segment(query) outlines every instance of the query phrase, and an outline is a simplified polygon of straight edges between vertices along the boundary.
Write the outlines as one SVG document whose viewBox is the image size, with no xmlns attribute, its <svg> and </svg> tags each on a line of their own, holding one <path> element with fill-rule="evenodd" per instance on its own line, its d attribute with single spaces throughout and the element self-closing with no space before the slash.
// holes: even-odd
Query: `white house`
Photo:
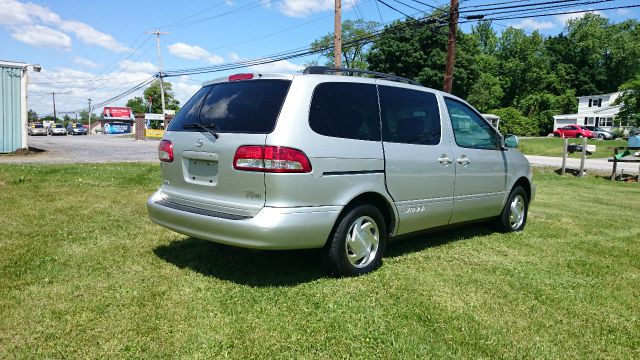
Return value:
<svg viewBox="0 0 640 360">
<path fill-rule="evenodd" d="M 575 114 L 564 114 L 554 116 L 554 129 L 568 125 L 576 124 L 578 125 L 597 126 L 608 130 L 620 126 L 620 122 L 616 123 L 617 118 L 621 105 L 612 105 L 621 94 L 621 92 L 612 93 L 599 95 L 591 95 L 578 97 L 578 112 Z"/>
</svg>

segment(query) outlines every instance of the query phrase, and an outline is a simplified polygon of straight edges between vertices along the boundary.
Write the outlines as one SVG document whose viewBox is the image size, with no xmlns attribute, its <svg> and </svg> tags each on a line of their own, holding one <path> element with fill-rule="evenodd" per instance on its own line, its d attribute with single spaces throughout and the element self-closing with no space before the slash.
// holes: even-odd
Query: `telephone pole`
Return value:
<svg viewBox="0 0 640 360">
<path fill-rule="evenodd" d="M 157 41 L 157 54 L 159 66 L 159 77 L 161 96 L 162 111 L 163 119 L 163 124 L 165 130 L 167 127 L 165 111 L 165 101 L 163 80 L 163 67 L 161 54 L 160 39 L 160 35 L 170 34 L 167 32 L 162 32 L 159 30 L 149 32 L 148 30 L 147 33 L 156 35 Z"/>
<path fill-rule="evenodd" d="M 450 5 L 449 28 L 446 62 L 446 70 L 444 78 L 444 85 L 443 90 L 446 92 L 451 93 L 452 89 L 453 75 L 455 60 L 455 52 L 457 37 L 457 27 L 459 15 L 459 4 L 458 0 L 451 0 Z"/>
<path fill-rule="evenodd" d="M 341 14 L 341 0 L 335 0 L 335 6 L 334 29 L 334 61 L 335 67 L 341 68 L 342 41 L 342 37 Z"/>
<path fill-rule="evenodd" d="M 91 105 L 92 99 L 88 99 L 89 104 L 88 108 L 88 120 L 89 130 L 88 134 L 90 135 L 91 129 L 91 118 L 92 110 Z"/>
<path fill-rule="evenodd" d="M 55 97 L 55 92 L 52 92 L 53 106 L 53 110 L 54 122 L 57 122 L 56 108 Z"/>
</svg>

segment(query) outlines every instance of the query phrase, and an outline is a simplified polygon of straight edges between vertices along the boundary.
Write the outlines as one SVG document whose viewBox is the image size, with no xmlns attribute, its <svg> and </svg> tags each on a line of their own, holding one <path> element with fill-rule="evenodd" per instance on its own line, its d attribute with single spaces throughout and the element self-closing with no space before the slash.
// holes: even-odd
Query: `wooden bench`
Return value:
<svg viewBox="0 0 640 360">
<path fill-rule="evenodd" d="M 611 180 L 615 180 L 616 173 L 617 169 L 617 163 L 640 163 L 640 157 L 622 158 L 618 158 L 619 151 L 628 151 L 630 155 L 633 151 L 640 151 L 640 147 L 609 147 L 606 149 L 613 149 L 614 153 L 612 158 L 608 159 L 608 162 L 613 162 L 613 167 L 611 176 Z"/>
</svg>

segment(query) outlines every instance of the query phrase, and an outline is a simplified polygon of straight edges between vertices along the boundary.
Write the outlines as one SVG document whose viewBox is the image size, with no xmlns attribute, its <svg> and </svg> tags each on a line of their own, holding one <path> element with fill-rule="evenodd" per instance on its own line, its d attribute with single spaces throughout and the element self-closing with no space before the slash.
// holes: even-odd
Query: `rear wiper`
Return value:
<svg viewBox="0 0 640 360">
<path fill-rule="evenodd" d="M 204 125 L 199 123 L 193 123 L 191 124 L 187 124 L 182 127 L 185 129 L 194 128 L 198 128 L 206 131 L 210 133 L 217 139 L 219 138 L 219 134 L 218 133 L 219 129 L 216 125 L 212 123 Z"/>
</svg>

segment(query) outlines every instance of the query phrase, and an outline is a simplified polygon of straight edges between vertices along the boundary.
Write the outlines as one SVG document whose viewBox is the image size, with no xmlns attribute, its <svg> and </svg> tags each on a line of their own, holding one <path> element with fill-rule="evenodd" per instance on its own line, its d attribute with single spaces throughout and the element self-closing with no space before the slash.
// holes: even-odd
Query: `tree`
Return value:
<svg viewBox="0 0 640 360">
<path fill-rule="evenodd" d="M 126 106 L 132 108 L 134 113 L 145 113 L 149 110 L 146 105 L 146 99 L 152 98 L 152 106 L 151 113 L 155 113 L 162 114 L 162 108 L 160 90 L 160 85 L 159 81 L 155 81 L 144 91 L 143 98 L 139 97 L 135 97 L 127 101 Z M 163 80 L 163 82 L 165 97 L 165 110 L 180 110 L 180 102 L 176 99 L 172 90 L 172 84 Z"/>
<path fill-rule="evenodd" d="M 34 110 L 30 109 L 29 109 L 27 114 L 28 116 L 28 122 L 30 122 L 30 123 L 38 121 L 38 115 Z"/>
<path fill-rule="evenodd" d="M 529 136 L 538 135 L 538 129 L 535 124 L 524 116 L 519 110 L 512 107 L 497 109 L 491 110 L 491 113 L 497 115 L 501 118 L 499 128 L 500 126 L 500 132 L 504 134 L 513 134 L 523 136 Z"/>
<path fill-rule="evenodd" d="M 375 30 L 381 25 L 377 22 L 373 21 L 366 21 L 359 19 L 354 21 L 348 19 L 342 23 L 342 40 L 344 45 L 342 48 L 342 58 L 343 66 L 348 68 L 367 69 L 366 55 L 368 50 L 368 45 L 362 42 L 358 42 L 354 44 L 348 45 L 352 41 L 364 38 L 372 35 Z M 320 53 L 326 60 L 325 64 L 328 66 L 334 66 L 334 51 L 333 47 L 334 39 L 334 33 L 330 33 L 316 40 L 311 43 L 311 50 L 327 49 Z"/>
<path fill-rule="evenodd" d="M 490 109 L 496 108 L 501 105 L 501 100 L 504 94 L 501 85 L 500 79 L 488 73 L 483 73 L 479 78 L 472 86 L 469 94 L 466 100 L 482 112 L 486 112 Z"/>
<path fill-rule="evenodd" d="M 622 104 L 618 115 L 620 118 L 623 124 L 635 126 L 640 126 L 640 72 L 634 78 L 621 85 L 619 89 L 622 93 L 615 102 L 616 105 Z"/>
<path fill-rule="evenodd" d="M 148 109 L 146 105 L 146 101 L 141 97 L 134 97 L 133 99 L 129 99 L 126 104 L 126 107 L 128 107 L 132 109 L 133 113 L 146 113 Z"/>
</svg>

